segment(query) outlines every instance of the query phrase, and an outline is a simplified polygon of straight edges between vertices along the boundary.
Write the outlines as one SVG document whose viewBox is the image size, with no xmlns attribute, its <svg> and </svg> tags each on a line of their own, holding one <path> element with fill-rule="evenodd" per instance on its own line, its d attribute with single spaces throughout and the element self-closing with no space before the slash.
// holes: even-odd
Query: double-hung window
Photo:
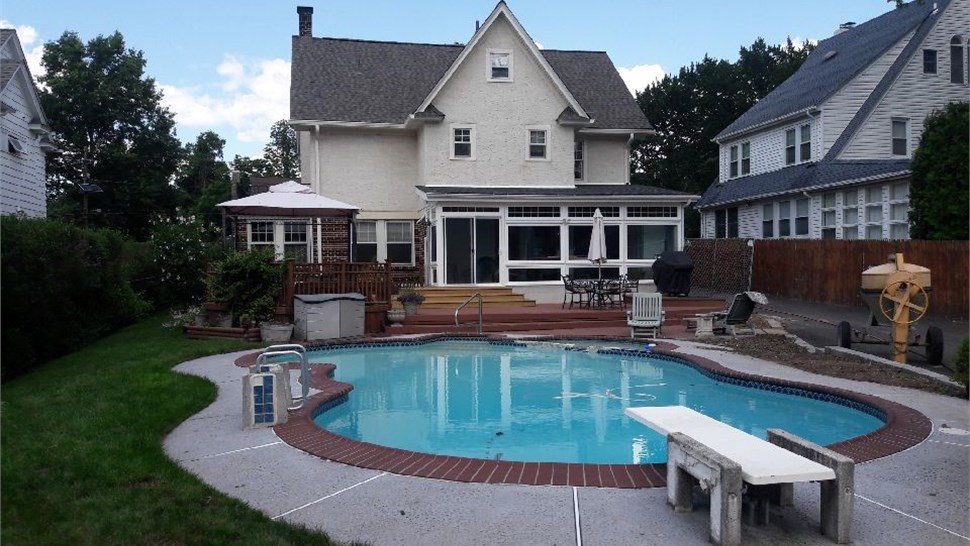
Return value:
<svg viewBox="0 0 970 546">
<path fill-rule="evenodd" d="M 782 201 L 778 203 L 778 237 L 789 237 L 791 234 L 791 218 L 790 201 Z"/>
<path fill-rule="evenodd" d="M 774 203 L 763 204 L 762 225 L 762 238 L 774 238 Z"/>
<path fill-rule="evenodd" d="M 958 35 L 952 37 L 950 43 L 950 65 L 951 83 L 963 84 L 966 82 L 965 75 L 965 58 L 966 56 L 965 45 L 962 37 Z"/>
<path fill-rule="evenodd" d="M 822 195 L 821 222 L 821 235 L 822 239 L 836 239 L 836 193 L 826 193 Z"/>
<path fill-rule="evenodd" d="M 306 263 L 309 258 L 310 232 L 310 221 L 305 219 L 300 221 L 254 221 L 248 223 L 249 249 L 268 249 L 273 251 L 276 260 L 293 259 L 300 263 Z"/>
<path fill-rule="evenodd" d="M 544 128 L 530 128 L 528 131 L 528 159 L 535 160 L 543 160 L 548 159 L 548 130 Z"/>
<path fill-rule="evenodd" d="M 908 141 L 909 125 L 909 120 L 902 118 L 893 118 L 891 124 L 892 135 L 891 142 L 892 155 L 906 156 L 909 155 Z"/>
<path fill-rule="evenodd" d="M 810 200 L 807 198 L 800 198 L 795 201 L 795 236 L 808 236 L 809 232 L 809 210 Z"/>
<path fill-rule="evenodd" d="M 452 125 L 452 138 L 450 159 L 462 159 L 469 160 L 474 159 L 474 126 L 470 125 Z"/>
<path fill-rule="evenodd" d="M 859 205 L 858 201 L 859 195 L 858 190 L 854 189 L 842 192 L 842 239 L 851 240 L 855 240 L 859 238 Z"/>
<path fill-rule="evenodd" d="M 810 160 L 812 147 L 811 140 L 811 124 L 804 124 L 798 128 L 794 128 L 786 130 L 785 135 L 785 165 L 792 165 Z"/>
<path fill-rule="evenodd" d="M 730 179 L 739 176 L 744 176 L 750 174 L 750 142 L 745 142 L 739 145 L 731 145 L 729 151 L 729 165 Z"/>
<path fill-rule="evenodd" d="M 367 220 L 355 222 L 354 261 L 363 262 L 382 262 L 389 260 L 396 264 L 413 265 L 414 261 L 413 222 L 409 221 L 375 220 Z"/>
<path fill-rule="evenodd" d="M 584 141 L 580 140 L 576 140 L 574 144 L 574 180 L 579 181 L 584 180 L 585 170 L 585 156 Z"/>
<path fill-rule="evenodd" d="M 715 211 L 715 238 L 738 238 L 738 207 L 733 207 L 726 209 L 722 209 Z"/>
<path fill-rule="evenodd" d="M 495 82 L 512 81 L 512 51 L 501 49 L 487 49 L 487 80 Z"/>
</svg>

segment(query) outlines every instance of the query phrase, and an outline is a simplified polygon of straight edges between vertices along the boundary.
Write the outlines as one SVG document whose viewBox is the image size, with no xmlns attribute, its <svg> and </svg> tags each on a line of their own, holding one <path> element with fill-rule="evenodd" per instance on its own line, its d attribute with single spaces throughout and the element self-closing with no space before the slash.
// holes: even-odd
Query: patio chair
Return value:
<svg viewBox="0 0 970 546">
<path fill-rule="evenodd" d="M 569 298 L 569 308 L 571 309 L 574 303 L 578 303 L 579 307 L 589 306 L 593 295 L 593 288 L 588 284 L 574 279 L 568 275 L 561 275 L 564 285 L 564 298 L 562 307 L 565 308 L 567 298 Z"/>
<path fill-rule="evenodd" d="M 714 332 L 723 332 L 731 335 L 754 334 L 754 330 L 748 323 L 757 303 L 766 304 L 768 299 L 759 292 L 748 291 L 736 294 L 730 304 L 725 311 L 712 314 Z"/>
<path fill-rule="evenodd" d="M 638 293 L 633 294 L 631 310 L 627 312 L 627 321 L 631 331 L 631 338 L 646 337 L 656 338 L 660 335 L 662 324 L 665 318 L 665 313 L 662 307 L 662 293 Z"/>
</svg>

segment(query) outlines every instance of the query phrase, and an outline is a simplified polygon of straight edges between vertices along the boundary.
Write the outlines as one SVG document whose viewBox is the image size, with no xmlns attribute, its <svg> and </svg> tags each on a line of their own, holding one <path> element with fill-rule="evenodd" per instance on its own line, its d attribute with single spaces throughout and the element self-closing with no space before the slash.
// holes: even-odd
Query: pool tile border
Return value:
<svg viewBox="0 0 970 546">
<path fill-rule="evenodd" d="M 321 428 L 312 422 L 314 416 L 346 401 L 354 386 L 333 379 L 334 364 L 322 364 L 311 367 L 310 384 L 319 392 L 309 398 L 302 409 L 290 413 L 288 422 L 274 427 L 276 434 L 287 444 L 317 457 L 360 467 L 403 475 L 476 483 L 624 488 L 666 487 L 666 464 L 584 464 L 502 461 L 429 454 L 387 447 L 346 438 Z M 911 408 L 882 398 L 841 389 L 747 374 L 727 368 L 710 359 L 676 353 L 674 345 L 659 340 L 650 352 L 651 356 L 683 362 L 717 381 L 826 400 L 855 408 L 883 419 L 886 424 L 872 433 L 828 446 L 858 463 L 884 457 L 907 449 L 923 441 L 932 432 L 932 423 L 925 415 Z M 307 350 L 315 352 L 352 346 L 408 346 L 446 340 L 480 340 L 503 345 L 515 345 L 527 341 L 563 343 L 584 342 L 631 344 L 628 338 L 550 336 L 528 340 L 492 335 L 433 334 L 404 340 L 371 338 L 344 339 L 307 345 Z M 600 349 L 602 353 L 634 356 L 643 355 L 645 350 L 617 347 Z M 236 359 L 236 366 L 247 367 L 254 363 L 258 353 L 251 353 Z"/>
</svg>

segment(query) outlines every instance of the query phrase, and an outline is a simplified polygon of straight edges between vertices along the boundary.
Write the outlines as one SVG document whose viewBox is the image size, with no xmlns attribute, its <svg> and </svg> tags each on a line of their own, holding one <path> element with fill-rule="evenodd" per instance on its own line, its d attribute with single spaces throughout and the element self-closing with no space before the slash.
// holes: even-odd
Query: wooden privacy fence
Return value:
<svg viewBox="0 0 970 546">
<path fill-rule="evenodd" d="M 751 289 L 775 296 L 801 301 L 850 305 L 864 305 L 860 295 L 861 273 L 869 267 L 886 263 L 889 255 L 899 252 L 904 254 L 905 261 L 931 269 L 932 288 L 929 313 L 939 317 L 966 320 L 970 311 L 970 246 L 967 241 L 897 241 L 807 240 L 786 239 L 782 240 L 756 240 L 754 246 Z"/>
</svg>

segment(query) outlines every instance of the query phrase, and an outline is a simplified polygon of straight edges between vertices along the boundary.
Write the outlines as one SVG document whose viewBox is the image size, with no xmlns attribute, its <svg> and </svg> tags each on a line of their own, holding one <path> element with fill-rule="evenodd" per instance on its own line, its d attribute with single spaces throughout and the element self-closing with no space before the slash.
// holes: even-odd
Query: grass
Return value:
<svg viewBox="0 0 970 546">
<path fill-rule="evenodd" d="M 171 372 L 172 366 L 195 357 L 256 347 L 246 342 L 186 340 L 177 330 L 161 328 L 161 317 L 132 326 L 3 385 L 0 413 L 0 493 L 2 497 L 0 530 L 4 545 L 73 544 L 213 544 L 334 545 L 324 534 L 272 520 L 267 516 L 208 487 L 165 456 L 161 443 L 171 429 L 215 400 L 216 387 L 208 381 Z"/>
</svg>

